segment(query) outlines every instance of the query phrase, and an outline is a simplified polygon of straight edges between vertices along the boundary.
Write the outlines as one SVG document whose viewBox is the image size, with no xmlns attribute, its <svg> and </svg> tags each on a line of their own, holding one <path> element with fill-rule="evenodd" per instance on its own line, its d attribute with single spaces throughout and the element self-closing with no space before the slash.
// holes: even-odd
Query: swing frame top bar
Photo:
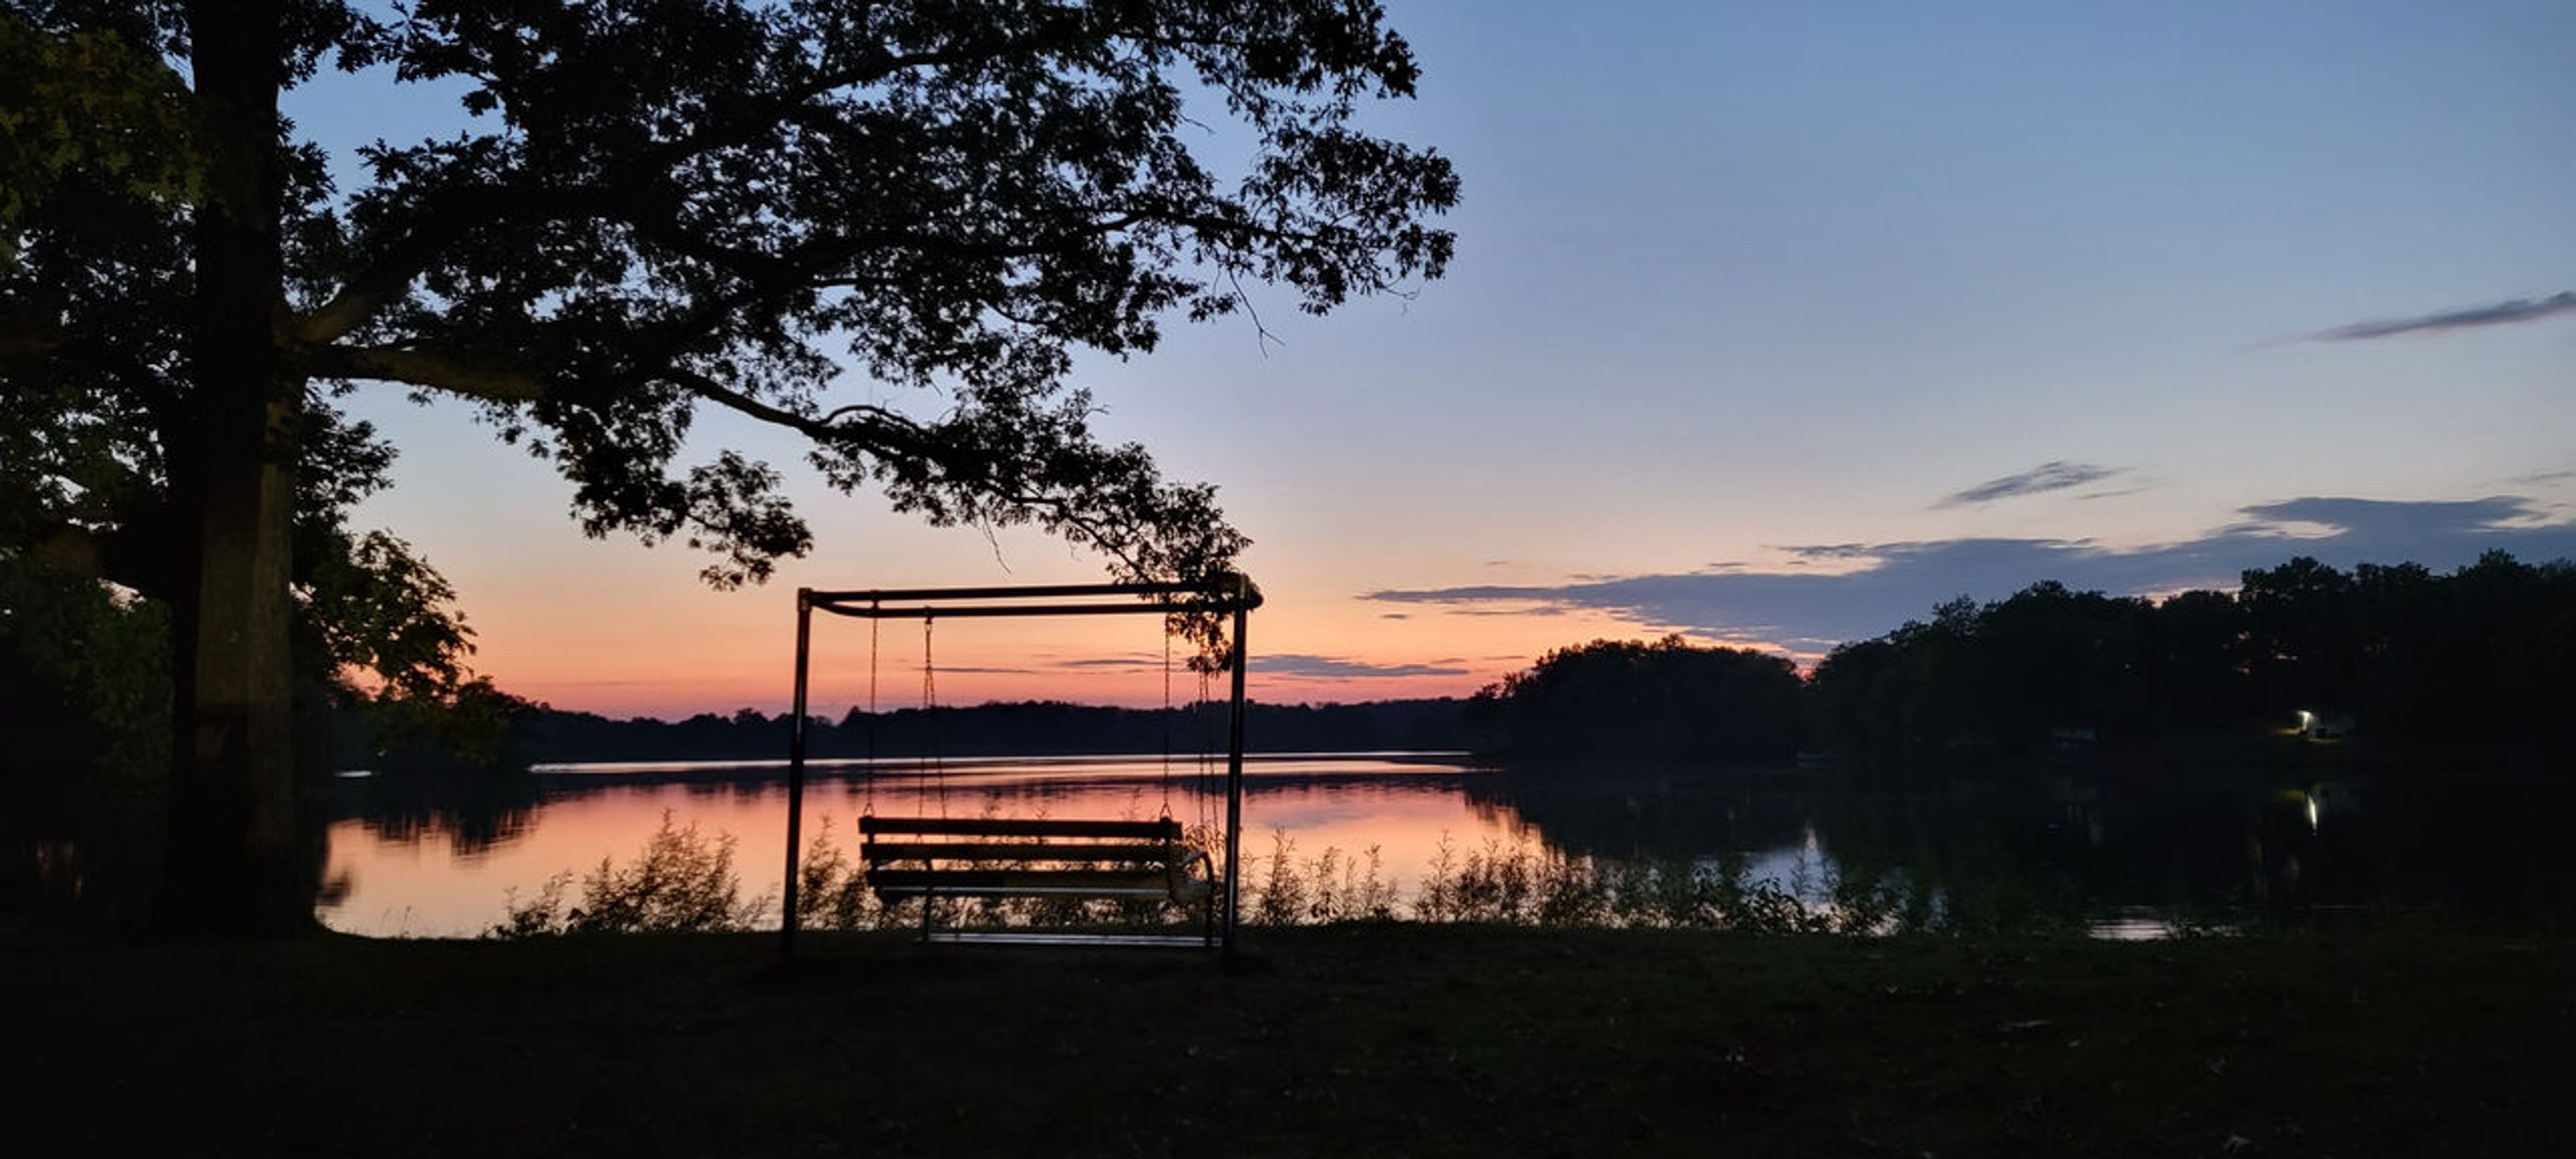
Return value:
<svg viewBox="0 0 2576 1159">
<path fill-rule="evenodd" d="M 1264 603 L 1259 587 L 1240 572 L 1220 572 L 1195 581 L 924 588 L 798 590 L 793 722 L 791 727 L 785 869 L 782 890 L 781 954 L 792 959 L 797 929 L 801 807 L 805 777 L 812 612 L 859 618 L 1025 617 L 1114 614 L 1214 614 L 1231 616 L 1232 661 L 1227 768 L 1227 813 L 1221 902 L 1223 911 L 1221 948 L 1228 956 L 1234 954 L 1239 910 L 1240 829 L 1243 780 L 1247 614 Z"/>
<path fill-rule="evenodd" d="M 858 618 L 992 617 L 1115 614 L 1229 613 L 1256 609 L 1264 602 L 1260 589 L 1241 573 L 1221 573 L 1200 581 L 845 590 L 801 589 L 799 600 L 816 611 Z M 1033 603 L 1039 600 L 1088 600 L 1097 602 Z"/>
</svg>

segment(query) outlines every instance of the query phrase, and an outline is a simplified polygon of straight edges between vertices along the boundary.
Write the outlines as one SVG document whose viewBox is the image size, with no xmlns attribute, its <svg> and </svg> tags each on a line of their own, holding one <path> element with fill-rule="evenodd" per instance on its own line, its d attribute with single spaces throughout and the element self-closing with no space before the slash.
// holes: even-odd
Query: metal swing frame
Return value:
<svg viewBox="0 0 2576 1159">
<path fill-rule="evenodd" d="M 1262 593 L 1247 576 L 1227 571 L 1198 581 L 853 590 L 798 589 L 793 708 L 789 760 L 785 871 L 782 892 L 781 954 L 793 958 L 799 923 L 797 918 L 802 806 L 806 762 L 812 617 L 817 612 L 863 619 L 923 619 L 1203 613 L 1229 615 L 1233 656 L 1228 721 L 1225 846 L 1222 882 L 1220 952 L 1235 953 L 1239 911 L 1240 844 L 1246 693 L 1246 635 L 1249 612 L 1263 603 Z"/>
</svg>

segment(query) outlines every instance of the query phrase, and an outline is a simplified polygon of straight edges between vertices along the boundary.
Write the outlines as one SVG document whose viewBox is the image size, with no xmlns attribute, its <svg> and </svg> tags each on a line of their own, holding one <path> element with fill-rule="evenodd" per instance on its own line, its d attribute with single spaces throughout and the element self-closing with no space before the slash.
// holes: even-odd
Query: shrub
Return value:
<svg viewBox="0 0 2576 1159">
<path fill-rule="evenodd" d="M 569 873 L 550 878 L 534 900 L 521 904 L 513 892 L 506 895 L 504 920 L 489 931 L 495 937 L 520 937 L 564 933 L 685 932 L 751 929 L 768 911 L 773 901 L 767 894 L 748 901 L 741 899 L 739 878 L 733 865 L 737 841 L 730 833 L 704 837 L 695 824 L 674 826 L 669 810 L 634 862 L 623 867 L 607 856 L 582 881 L 582 904 L 565 912 L 561 907 Z"/>
</svg>

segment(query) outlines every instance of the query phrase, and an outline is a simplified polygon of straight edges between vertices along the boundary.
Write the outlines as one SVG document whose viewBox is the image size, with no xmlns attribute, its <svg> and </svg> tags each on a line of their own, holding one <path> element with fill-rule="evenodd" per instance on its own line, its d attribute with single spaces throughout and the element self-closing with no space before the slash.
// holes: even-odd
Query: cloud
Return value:
<svg viewBox="0 0 2576 1159">
<path fill-rule="evenodd" d="M 2123 473 L 2119 470 L 2090 464 L 2051 461 L 2025 472 L 1992 480 L 1945 497 L 1937 506 L 1948 507 L 1994 502 L 2003 499 L 2074 488 Z"/>
<path fill-rule="evenodd" d="M 2405 502 L 2314 496 L 2241 508 L 2241 520 L 2189 541 L 2119 550 L 2086 539 L 1978 539 L 1799 546 L 1786 549 L 1802 561 L 1838 563 L 1842 570 L 1660 574 L 1577 581 L 1551 586 L 1482 586 L 1373 592 L 1362 598 L 1402 604 L 1443 607 L 1454 613 L 1495 614 L 1500 607 L 1605 612 L 1633 621 L 1647 632 L 1680 631 L 1721 639 L 1764 638 L 1802 647 L 1877 636 L 1957 595 L 1996 601 L 2039 581 L 2054 579 L 2074 589 L 2136 594 L 2200 587 L 2233 588 L 2244 570 L 2271 567 L 2303 554 L 2342 568 L 2361 562 L 2416 562 L 2440 571 L 2467 564 L 2487 550 L 2503 550 L 2529 562 L 2576 557 L 2576 520 L 2545 521 L 2547 510 L 2523 497 L 2501 496 L 2461 501 Z"/>
<path fill-rule="evenodd" d="M 2406 318 L 2366 321 L 2301 335 L 2277 339 L 2260 345 L 2268 346 L 2303 341 L 2336 342 L 2367 340 L 2412 333 L 2434 334 L 2457 330 L 2534 321 L 2559 313 L 2576 312 L 2576 292 L 2563 292 L 2541 299 L 2516 299 L 2490 305 Z"/>
<path fill-rule="evenodd" d="M 1453 614 L 1471 616 L 1510 617 L 1541 616 L 1553 616 L 1566 614 L 1571 608 L 1559 606 L 1540 606 L 1527 608 L 1493 609 L 1452 609 Z M 1367 595 L 1360 598 L 1372 598 Z"/>
<path fill-rule="evenodd" d="M 1159 667 L 1164 661 L 1160 655 L 1143 653 L 1131 653 L 1123 655 L 1100 657 L 1086 657 L 1054 661 L 1052 667 L 1060 669 L 1079 669 L 1128 670 Z"/>
<path fill-rule="evenodd" d="M 2252 517 L 2255 527 L 2309 524 L 2333 527 L 2339 535 L 2390 541 L 2442 536 L 2466 530 L 2498 529 L 2535 519 L 2540 512 L 2529 500 L 2518 496 L 2495 496 L 2477 500 L 2399 502 L 2340 497 L 2308 497 L 2241 508 L 2239 512 Z"/>
<path fill-rule="evenodd" d="M 1420 664 L 1375 664 L 1341 658 L 1292 653 L 1253 657 L 1249 671 L 1282 676 L 1340 679 L 1370 679 L 1433 676 L 1457 676 L 1470 674 L 1466 668 Z"/>
</svg>

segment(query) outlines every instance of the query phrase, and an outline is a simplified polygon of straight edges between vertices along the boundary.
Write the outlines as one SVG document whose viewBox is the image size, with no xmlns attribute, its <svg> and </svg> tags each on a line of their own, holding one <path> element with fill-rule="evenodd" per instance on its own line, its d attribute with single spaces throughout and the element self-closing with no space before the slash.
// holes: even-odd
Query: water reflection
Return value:
<svg viewBox="0 0 2576 1159">
<path fill-rule="evenodd" d="M 383 936 L 471 936 L 502 917 L 510 891 L 530 896 L 553 874 L 588 872 L 606 859 L 630 860 L 668 813 L 675 822 L 730 837 L 746 895 L 775 894 L 784 855 L 784 788 L 775 765 L 692 764 L 556 766 L 546 774 L 517 778 L 517 791 L 436 795 L 366 783 L 343 785 L 330 835 L 329 876 L 343 887 L 317 911 L 336 930 Z M 1223 822 L 1222 770 L 1192 760 L 1056 758 L 1043 760 L 949 761 L 934 769 L 892 764 L 870 779 L 862 762 L 836 762 L 819 770 L 804 798 L 807 834 L 829 830 L 846 849 L 856 817 L 869 810 L 891 815 L 978 814 L 1174 818 L 1214 828 Z M 1244 816 L 1246 858 L 1270 856 L 1282 832 L 1294 858 L 1310 857 L 1331 846 L 1356 856 L 1374 846 L 1391 874 L 1416 879 L 1445 833 L 1466 840 L 1528 838 L 1527 831 L 1505 819 L 1479 819 L 1462 792 L 1477 772 L 1451 757 L 1383 754 L 1358 757 L 1269 757 L 1249 761 Z"/>
<path fill-rule="evenodd" d="M 1407 899 L 1442 856 L 1492 849 L 1588 859 L 1596 865 L 1735 866 L 1812 906 L 1831 907 L 1838 885 L 1858 882 L 1920 896 L 1926 914 L 1970 924 L 2070 926 L 2113 937 L 2157 936 L 2180 928 L 2320 920 L 2368 906 L 2427 903 L 2504 916 L 2567 912 L 2568 887 L 2541 873 L 2532 837 L 2550 810 L 2498 810 L 2496 799 L 2424 779 L 2377 785 L 2325 780 L 2288 790 L 2242 790 L 2246 778 L 2061 783 L 2039 793 L 1854 791 L 1791 778 L 1683 774 L 1569 777 L 1476 769 L 1450 757 L 1384 755 L 1261 759 L 1251 763 L 1245 805 L 1247 889 L 1281 852 L 1301 866 L 1335 849 L 1346 863 L 1374 853 Z M 731 836 L 746 895 L 774 894 L 782 855 L 784 789 L 774 765 L 600 765 L 434 790 L 378 779 L 341 785 L 320 912 L 333 927 L 366 934 L 448 936 L 479 934 L 502 915 L 508 890 L 530 894 L 550 876 L 631 858 L 668 812 L 676 822 Z M 1222 787 L 1214 769 L 1188 761 L 1084 758 L 891 767 L 872 779 L 857 761 L 826 770 L 808 787 L 806 832 L 830 825 L 844 846 L 859 813 L 1172 817 L 1212 826 L 1222 821 Z"/>
<path fill-rule="evenodd" d="M 379 841 L 408 846 L 433 838 L 449 844 L 461 857 L 477 857 L 495 847 L 518 841 L 527 836 L 542 798 L 542 779 L 514 774 L 479 777 L 431 778 L 369 776 L 337 778 L 329 788 L 337 816 L 356 822 Z"/>
</svg>

